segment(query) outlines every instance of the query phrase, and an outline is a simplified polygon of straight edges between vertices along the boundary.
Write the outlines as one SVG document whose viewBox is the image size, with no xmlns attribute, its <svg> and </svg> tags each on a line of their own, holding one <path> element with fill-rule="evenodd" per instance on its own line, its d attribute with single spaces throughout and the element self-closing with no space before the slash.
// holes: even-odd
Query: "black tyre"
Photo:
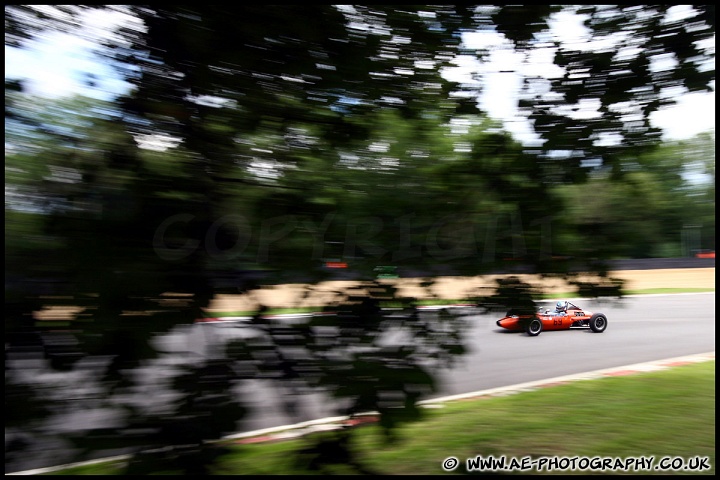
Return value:
<svg viewBox="0 0 720 480">
<path fill-rule="evenodd" d="M 592 331 L 596 333 L 600 333 L 604 332 L 607 327 L 607 318 L 602 314 L 594 314 L 589 321 L 589 325 Z"/>
<path fill-rule="evenodd" d="M 526 331 L 529 336 L 535 336 L 539 335 L 542 331 L 542 322 L 538 318 L 534 318 L 526 325 Z"/>
</svg>

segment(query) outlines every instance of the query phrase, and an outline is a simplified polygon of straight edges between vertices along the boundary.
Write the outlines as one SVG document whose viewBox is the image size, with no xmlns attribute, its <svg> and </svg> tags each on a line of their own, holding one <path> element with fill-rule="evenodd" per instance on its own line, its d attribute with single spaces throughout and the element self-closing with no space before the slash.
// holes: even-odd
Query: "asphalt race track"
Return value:
<svg viewBox="0 0 720 480">
<path fill-rule="evenodd" d="M 546 331 L 535 337 L 503 330 L 496 326 L 497 315 L 470 315 L 466 317 L 471 326 L 468 335 L 469 353 L 462 358 L 456 367 L 441 374 L 442 382 L 440 390 L 427 399 L 484 390 L 625 365 L 715 351 L 715 293 L 630 296 L 615 302 L 569 299 L 582 308 L 606 314 L 609 327 L 600 335 L 589 330 Z M 283 390 L 281 384 L 271 384 L 266 381 L 253 381 L 241 386 L 238 391 L 253 410 L 251 418 L 238 428 L 238 432 L 258 430 L 339 415 L 320 394 L 293 395 Z M 157 344 L 170 353 L 160 365 L 144 370 L 151 383 L 174 362 L 189 358 L 199 358 L 213 351 L 213 347 L 225 339 L 244 335 L 246 328 L 242 321 L 234 323 L 199 324 L 179 330 L 159 340 Z M 61 436 L 63 432 L 111 422 L 115 419 L 110 411 L 98 409 L 79 412 L 68 411 L 61 417 L 48 421 L 48 429 Z M 37 454 L 10 465 L 6 462 L 6 473 L 61 464 L 71 461 L 62 451 L 63 443 L 46 443 Z M 295 402 L 297 414 L 290 416 L 283 413 L 282 402 Z M 66 388 L 72 388 L 72 382 L 82 382 L 81 378 L 69 375 L 61 380 Z M 422 314 L 433 315 L 433 310 Z M 111 455 L 122 452 L 107 452 Z"/>
<path fill-rule="evenodd" d="M 580 307 L 591 311 L 604 313 L 608 319 L 608 326 L 604 333 L 596 334 L 589 330 L 546 331 L 535 337 L 504 331 L 495 325 L 495 317 L 476 317 L 472 340 L 475 350 L 462 361 L 464 365 L 447 373 L 444 393 L 454 394 L 497 387 L 577 373 L 678 356 L 715 351 L 715 293 L 698 294 L 650 295 L 625 298 L 618 304 L 580 300 L 571 300 Z"/>
<path fill-rule="evenodd" d="M 578 373 L 667 358 L 715 351 L 715 293 L 698 293 L 694 294 L 655 295 L 627 297 L 619 301 L 602 303 L 577 299 L 571 300 L 583 309 L 607 314 L 608 326 L 604 333 L 597 334 L 585 329 L 542 332 L 538 337 L 530 337 L 521 332 L 509 332 L 496 326 L 497 315 L 471 315 L 466 318 L 471 324 L 468 339 L 470 352 L 461 358 L 456 367 L 441 374 L 442 384 L 439 391 L 430 397 L 439 397 L 489 389 Z M 244 425 L 244 430 L 254 430 L 307 421 L 322 417 L 338 415 L 320 395 L 308 395 L 299 401 L 298 416 L 290 417 L 281 412 L 280 401 L 288 401 L 287 395 L 267 394 L 273 390 L 258 382 L 247 389 L 256 408 L 256 415 Z M 214 335 L 237 335 L 238 326 L 208 324 L 199 327 L 213 330 Z M 207 338 L 207 333 L 193 332 L 196 341 Z"/>
</svg>

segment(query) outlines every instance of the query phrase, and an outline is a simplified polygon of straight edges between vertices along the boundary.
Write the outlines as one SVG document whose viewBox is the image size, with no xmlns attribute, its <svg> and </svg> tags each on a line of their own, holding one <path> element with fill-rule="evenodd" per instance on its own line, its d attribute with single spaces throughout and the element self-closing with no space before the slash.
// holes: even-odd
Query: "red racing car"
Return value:
<svg viewBox="0 0 720 480">
<path fill-rule="evenodd" d="M 557 312 L 541 309 L 533 315 L 518 315 L 511 312 L 496 322 L 499 327 L 513 331 L 524 331 L 530 336 L 538 336 L 542 331 L 565 330 L 580 328 L 588 328 L 594 332 L 603 333 L 607 327 L 607 318 L 604 314 L 589 312 L 569 302 L 565 302 L 565 309 L 561 312 Z"/>
</svg>

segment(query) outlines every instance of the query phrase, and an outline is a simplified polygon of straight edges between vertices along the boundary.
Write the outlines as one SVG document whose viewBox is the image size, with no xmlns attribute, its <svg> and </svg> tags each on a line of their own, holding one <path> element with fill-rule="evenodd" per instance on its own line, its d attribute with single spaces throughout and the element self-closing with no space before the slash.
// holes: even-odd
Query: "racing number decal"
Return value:
<svg viewBox="0 0 720 480">
<path fill-rule="evenodd" d="M 557 318 L 553 319 L 553 325 L 556 326 L 562 326 L 562 318 Z"/>
</svg>

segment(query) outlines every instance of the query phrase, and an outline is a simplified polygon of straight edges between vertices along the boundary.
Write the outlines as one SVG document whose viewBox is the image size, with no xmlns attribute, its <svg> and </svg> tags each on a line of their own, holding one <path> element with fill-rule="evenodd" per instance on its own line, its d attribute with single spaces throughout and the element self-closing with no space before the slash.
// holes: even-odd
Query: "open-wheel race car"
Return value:
<svg viewBox="0 0 720 480">
<path fill-rule="evenodd" d="M 601 313 L 587 311 L 569 302 L 558 301 L 554 311 L 542 309 L 531 315 L 519 315 L 512 310 L 496 322 L 498 326 L 511 331 L 524 331 L 530 336 L 537 336 L 543 331 L 567 330 L 578 328 L 589 329 L 597 333 L 603 333 L 607 327 L 607 317 Z"/>
</svg>

